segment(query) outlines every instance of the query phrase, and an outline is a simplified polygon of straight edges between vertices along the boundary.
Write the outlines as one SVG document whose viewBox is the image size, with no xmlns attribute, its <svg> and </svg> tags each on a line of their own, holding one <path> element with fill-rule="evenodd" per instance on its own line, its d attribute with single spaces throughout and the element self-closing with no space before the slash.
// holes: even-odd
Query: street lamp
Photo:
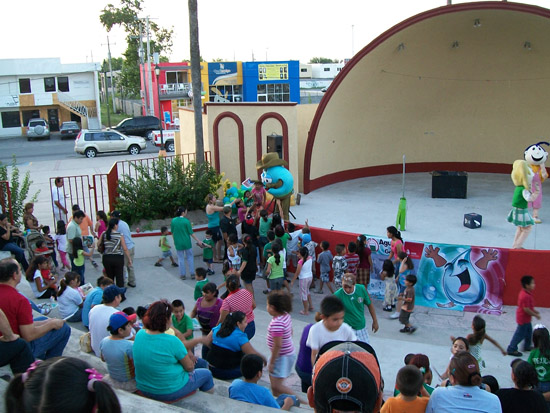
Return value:
<svg viewBox="0 0 550 413">
<path fill-rule="evenodd" d="M 160 94 L 160 83 L 159 85 L 160 75 L 161 69 L 160 68 L 157 63 L 157 65 L 155 65 L 155 70 L 157 86 L 158 106 L 159 111 L 160 127 L 160 134 L 161 144 L 159 154 L 161 156 L 165 156 L 166 154 L 163 137 L 162 116 L 162 112 Z"/>
</svg>

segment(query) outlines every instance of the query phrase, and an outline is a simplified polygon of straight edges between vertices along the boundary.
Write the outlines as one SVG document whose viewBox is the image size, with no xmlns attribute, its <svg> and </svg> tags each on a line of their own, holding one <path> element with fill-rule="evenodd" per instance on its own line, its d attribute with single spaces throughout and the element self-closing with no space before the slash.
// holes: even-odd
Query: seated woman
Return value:
<svg viewBox="0 0 550 413">
<path fill-rule="evenodd" d="M 27 279 L 36 298 L 45 298 L 56 297 L 58 288 L 55 279 L 50 272 L 49 258 L 42 255 L 37 255 L 32 261 L 25 274 Z"/>
<path fill-rule="evenodd" d="M 212 329 L 203 344 L 210 348 L 207 355 L 207 360 L 209 363 L 209 368 L 215 378 L 226 380 L 241 377 L 240 363 L 244 354 L 255 354 L 261 357 L 265 366 L 267 362 L 266 358 L 252 347 L 245 332 L 247 325 L 246 315 L 240 311 L 236 311 L 227 315 L 222 323 Z"/>
<path fill-rule="evenodd" d="M 38 224 L 38 222 L 37 218 L 33 215 L 34 209 L 34 204 L 32 203 L 27 203 L 24 207 L 23 221 L 25 230 L 29 230 L 28 229 L 40 231 L 41 230 L 43 226 Z"/>
<path fill-rule="evenodd" d="M 249 340 L 251 340 L 255 334 L 254 309 L 257 307 L 253 295 L 246 289 L 241 289 L 238 275 L 232 274 L 226 278 L 226 287 L 229 294 L 223 301 L 221 308 L 219 323 L 221 324 L 227 315 L 236 311 L 240 311 L 246 314 L 246 319 L 247 323 L 245 332 Z"/>
<path fill-rule="evenodd" d="M 25 257 L 25 253 L 23 249 L 19 247 L 16 243 L 16 237 L 23 237 L 19 230 L 8 222 L 8 218 L 6 214 L 0 214 L 0 250 L 10 252 L 14 254 L 16 259 L 21 265 L 24 271 L 26 271 L 28 267 L 28 263 Z"/>
<path fill-rule="evenodd" d="M 487 391 L 480 388 L 482 381 L 477 360 L 469 352 L 461 351 L 454 355 L 449 364 L 449 380 L 452 386 L 436 388 L 431 395 L 426 409 L 426 413 L 453 413 L 458 411 L 462 412 L 493 413 L 501 412 L 501 405 L 497 396 Z"/>
<path fill-rule="evenodd" d="M 152 303 L 143 318 L 144 327 L 136 335 L 133 348 L 134 363 L 137 388 L 145 397 L 165 402 L 174 402 L 188 395 L 198 389 L 212 394 L 214 385 L 211 371 L 201 368 L 195 369 L 196 358 L 188 352 L 181 340 L 174 336 L 165 333 L 170 325 L 172 310 L 171 304 L 164 300 Z M 200 342 L 200 338 L 195 341 Z"/>
<path fill-rule="evenodd" d="M 497 394 L 502 406 L 502 413 L 526 411 L 524 412 L 539 413 L 548 412 L 548 408 L 545 400 L 543 396 L 539 391 L 535 390 L 538 382 L 537 372 L 534 366 L 525 361 L 517 360 L 512 363 L 512 379 L 515 385 L 515 388 L 500 389 Z"/>
</svg>

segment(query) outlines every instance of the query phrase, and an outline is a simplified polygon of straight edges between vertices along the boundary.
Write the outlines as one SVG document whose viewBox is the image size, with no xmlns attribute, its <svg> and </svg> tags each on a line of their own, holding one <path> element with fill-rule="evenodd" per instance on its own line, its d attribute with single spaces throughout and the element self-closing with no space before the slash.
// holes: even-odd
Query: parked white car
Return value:
<svg viewBox="0 0 550 413">
<path fill-rule="evenodd" d="M 167 152 L 175 152 L 175 136 L 178 131 L 174 130 L 163 130 L 163 139 L 165 148 Z M 156 130 L 151 133 L 153 133 L 153 142 L 155 146 L 160 147 L 161 145 L 160 130 Z"/>
<path fill-rule="evenodd" d="M 145 138 L 134 136 L 127 136 L 119 132 L 112 130 L 87 130 L 85 129 L 80 132 L 75 141 L 75 152 L 84 155 L 89 158 L 94 158 L 98 153 L 115 152 L 122 152 L 126 151 L 133 155 L 138 155 L 141 151 L 147 147 Z"/>
</svg>

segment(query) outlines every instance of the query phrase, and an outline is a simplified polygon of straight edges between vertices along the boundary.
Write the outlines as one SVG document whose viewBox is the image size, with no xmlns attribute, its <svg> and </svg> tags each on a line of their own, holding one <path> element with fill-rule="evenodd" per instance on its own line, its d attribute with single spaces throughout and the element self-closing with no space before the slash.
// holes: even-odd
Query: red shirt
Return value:
<svg viewBox="0 0 550 413">
<path fill-rule="evenodd" d="M 344 255 L 347 262 L 348 266 L 347 272 L 354 274 L 356 274 L 356 270 L 359 263 L 359 255 L 355 253 L 348 253 Z"/>
<path fill-rule="evenodd" d="M 534 298 L 531 292 L 529 292 L 524 289 L 522 289 L 518 295 L 518 299 L 516 313 L 516 321 L 518 325 L 526 324 L 531 322 L 532 316 L 528 314 L 524 311 L 524 308 L 529 308 L 534 311 Z"/>
<path fill-rule="evenodd" d="M 29 325 L 33 324 L 32 309 L 30 304 L 27 298 L 21 294 L 14 288 L 6 284 L 0 284 L 0 308 L 5 314 L 10 324 L 12 331 L 16 334 L 20 335 L 20 331 L 19 326 L 24 325 Z"/>
<path fill-rule="evenodd" d="M 225 310 L 231 313 L 235 311 L 240 311 L 246 314 L 247 322 L 249 323 L 254 321 L 253 302 L 254 300 L 252 294 L 248 290 L 244 289 L 240 289 L 228 295 L 223 301 L 221 308 L 222 311 Z"/>
</svg>

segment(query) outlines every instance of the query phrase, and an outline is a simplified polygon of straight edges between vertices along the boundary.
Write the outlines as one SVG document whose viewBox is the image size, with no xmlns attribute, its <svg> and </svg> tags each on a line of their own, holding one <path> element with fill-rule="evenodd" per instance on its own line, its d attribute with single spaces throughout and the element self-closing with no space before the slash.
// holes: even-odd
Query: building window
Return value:
<svg viewBox="0 0 550 413">
<path fill-rule="evenodd" d="M 273 133 L 272 134 L 267 136 L 267 152 L 274 152 L 278 153 L 280 159 L 283 159 L 283 137 L 284 136 Z"/>
<path fill-rule="evenodd" d="M 299 70 L 303 73 L 305 73 L 309 70 L 306 68 L 302 68 Z"/>
<path fill-rule="evenodd" d="M 21 125 L 20 120 L 20 116 L 18 111 L 14 111 L 10 112 L 1 112 L 2 127 L 5 128 L 20 127 Z"/>
<path fill-rule="evenodd" d="M 69 81 L 68 77 L 57 77 L 58 90 L 62 92 L 69 92 Z"/>
<path fill-rule="evenodd" d="M 341 71 L 341 67 L 338 67 L 337 70 L 338 72 Z"/>
<path fill-rule="evenodd" d="M 329 67 L 325 67 L 324 70 L 325 72 L 330 71 L 330 68 Z"/>
<path fill-rule="evenodd" d="M 55 92 L 56 90 L 55 81 L 55 77 L 46 77 L 48 78 L 44 78 L 44 84 L 45 92 Z"/>
<path fill-rule="evenodd" d="M 290 102 L 290 87 L 288 83 L 280 84 L 261 84 L 257 86 L 257 102 Z"/>
<path fill-rule="evenodd" d="M 180 84 L 189 83 L 188 78 L 187 71 L 174 71 L 172 72 L 166 71 L 166 83 L 169 84 Z"/>
<path fill-rule="evenodd" d="M 26 93 L 31 93 L 31 83 L 29 78 L 21 78 L 23 79 L 19 79 L 19 84 L 20 92 L 21 94 Z"/>
<path fill-rule="evenodd" d="M 209 85 L 209 102 L 220 102 L 224 103 L 231 102 L 243 102 L 242 93 L 242 85 Z"/>
</svg>

